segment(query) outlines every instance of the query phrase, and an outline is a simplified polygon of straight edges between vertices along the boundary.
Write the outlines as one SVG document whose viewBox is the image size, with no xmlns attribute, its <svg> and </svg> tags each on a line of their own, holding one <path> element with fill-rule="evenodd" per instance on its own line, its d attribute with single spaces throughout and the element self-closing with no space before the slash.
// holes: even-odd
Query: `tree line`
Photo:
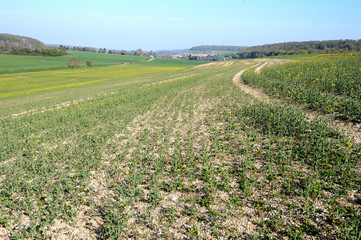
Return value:
<svg viewBox="0 0 361 240">
<path fill-rule="evenodd" d="M 234 59 L 259 58 L 273 56 L 285 55 L 304 54 L 319 54 L 338 53 L 357 52 L 361 51 L 361 39 L 359 40 L 340 40 L 318 41 L 292 42 L 281 43 L 264 45 L 247 48 L 237 53 L 232 54 L 228 57 L 232 57 Z"/>
<path fill-rule="evenodd" d="M 66 50 L 61 49 L 47 48 L 42 49 L 34 48 L 36 49 L 24 48 L 13 48 L 7 53 L 14 55 L 24 55 L 39 56 L 43 55 L 44 56 L 62 56 L 67 54 Z"/>
<path fill-rule="evenodd" d="M 56 48 L 72 51 L 80 51 L 89 52 L 100 53 L 115 54 L 126 55 L 143 56 L 145 57 L 156 56 L 156 53 L 152 51 L 144 51 L 141 49 L 134 50 L 130 51 L 122 50 L 109 50 L 104 47 L 105 48 L 99 48 L 99 49 L 92 47 L 88 47 L 70 46 L 60 45 Z"/>
<path fill-rule="evenodd" d="M 105 48 L 81 47 L 77 46 L 55 45 L 47 45 L 47 46 L 38 40 L 33 38 L 15 35 L 7 34 L 0 34 L 0 54 L 24 55 L 45 56 L 59 56 L 66 55 L 68 51 L 80 51 L 113 54 L 128 55 L 143 56 L 145 57 L 156 56 L 156 53 L 152 51 L 144 51 L 141 49 L 131 51 L 121 50 L 109 50 Z"/>
</svg>

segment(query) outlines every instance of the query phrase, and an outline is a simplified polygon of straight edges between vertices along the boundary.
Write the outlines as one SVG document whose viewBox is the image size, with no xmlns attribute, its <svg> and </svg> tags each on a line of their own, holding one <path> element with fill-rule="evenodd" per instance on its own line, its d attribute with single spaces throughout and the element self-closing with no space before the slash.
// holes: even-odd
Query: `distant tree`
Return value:
<svg viewBox="0 0 361 240">
<path fill-rule="evenodd" d="M 188 56 L 188 60 L 198 60 L 198 57 L 196 56 L 192 56 L 191 54 Z"/>
<path fill-rule="evenodd" d="M 137 49 L 134 53 L 134 55 L 139 56 L 143 56 L 143 52 L 142 49 Z"/>
<path fill-rule="evenodd" d="M 107 52 L 110 54 L 114 53 L 110 50 Z"/>
<path fill-rule="evenodd" d="M 89 47 L 85 47 L 85 51 L 90 52 L 96 52 L 96 49 L 94 48 Z"/>
<path fill-rule="evenodd" d="M 81 62 L 80 58 L 74 57 L 70 59 L 69 59 L 68 63 L 68 67 L 71 68 L 77 68 L 81 66 Z"/>
</svg>

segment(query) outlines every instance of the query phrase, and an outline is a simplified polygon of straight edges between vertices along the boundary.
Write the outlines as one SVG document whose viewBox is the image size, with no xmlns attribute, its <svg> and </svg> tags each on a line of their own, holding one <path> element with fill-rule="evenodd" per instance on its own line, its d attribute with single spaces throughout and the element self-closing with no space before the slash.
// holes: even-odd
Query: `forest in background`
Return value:
<svg viewBox="0 0 361 240">
<path fill-rule="evenodd" d="M 237 53 L 231 55 L 233 59 L 237 59 L 258 58 L 266 57 L 283 55 L 306 54 L 323 54 L 338 53 L 357 52 L 361 51 L 361 39 L 359 40 L 339 40 L 317 41 L 291 42 L 280 43 L 274 44 L 269 44 L 258 46 L 250 47 L 243 50 Z"/>
</svg>

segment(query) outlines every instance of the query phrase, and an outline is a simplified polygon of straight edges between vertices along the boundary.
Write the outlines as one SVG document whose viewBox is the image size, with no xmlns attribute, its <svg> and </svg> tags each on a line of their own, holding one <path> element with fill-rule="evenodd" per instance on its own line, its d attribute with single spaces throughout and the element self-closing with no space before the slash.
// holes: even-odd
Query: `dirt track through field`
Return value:
<svg viewBox="0 0 361 240">
<path fill-rule="evenodd" d="M 239 72 L 233 78 L 233 82 L 237 84 L 243 91 L 255 97 L 255 98 L 264 102 L 276 102 L 280 103 L 281 101 L 270 96 L 264 93 L 262 89 L 252 87 L 248 85 L 243 82 L 241 77 L 243 73 L 247 70 L 251 68 L 255 68 L 256 73 L 260 74 L 262 68 L 267 65 L 285 62 L 280 60 L 274 61 L 267 61 L 262 64 L 261 59 L 258 63 Z M 339 129 L 347 133 L 353 139 L 356 144 L 361 144 L 361 125 L 354 125 L 347 122 L 336 120 L 329 116 L 327 116 L 319 112 L 304 108 L 302 110 L 306 116 L 310 121 L 318 118 L 328 122 L 334 127 Z"/>
<path fill-rule="evenodd" d="M 244 84 L 241 78 L 242 74 L 247 70 L 251 68 L 254 68 L 260 65 L 262 63 L 260 62 L 256 64 L 243 70 L 236 74 L 233 78 L 233 82 L 237 84 L 242 90 L 248 94 L 252 95 L 256 98 L 260 100 L 268 102 L 269 100 L 269 96 L 263 93 L 263 91 L 259 89 L 251 87 L 251 86 Z M 258 71 L 260 71 L 260 67 L 257 67 Z M 264 64 L 260 66 L 262 67 L 266 65 Z"/>
</svg>

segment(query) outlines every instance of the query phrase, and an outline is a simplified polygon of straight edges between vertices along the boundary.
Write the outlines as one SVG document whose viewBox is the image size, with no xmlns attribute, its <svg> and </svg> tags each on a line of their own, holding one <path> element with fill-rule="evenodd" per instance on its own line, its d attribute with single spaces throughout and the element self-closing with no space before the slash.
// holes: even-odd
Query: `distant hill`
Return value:
<svg viewBox="0 0 361 240">
<path fill-rule="evenodd" d="M 155 51 L 157 55 L 157 56 L 161 56 L 172 55 L 181 54 L 187 51 L 189 51 L 189 49 L 175 49 L 173 50 L 157 50 Z"/>
<path fill-rule="evenodd" d="M 200 46 L 196 46 L 189 49 L 189 51 L 200 52 L 205 52 L 203 53 L 212 52 L 236 52 L 243 51 L 241 50 L 248 48 L 244 46 L 227 46 L 209 45 L 202 45 Z"/>
<path fill-rule="evenodd" d="M 21 48 L 38 49 L 45 48 L 45 44 L 36 39 L 28 37 L 15 35 L 7 34 L 0 34 L 0 50 L 5 51 L 10 51 L 15 48 Z"/>
<path fill-rule="evenodd" d="M 269 44 L 258 46 L 250 47 L 232 55 L 233 58 L 237 58 L 241 59 L 248 58 L 257 58 L 271 56 L 285 55 L 302 54 L 325 53 L 333 53 L 356 52 L 361 51 L 361 39 L 359 40 L 339 40 L 317 41 L 291 42 L 280 43 L 274 44 Z"/>
<path fill-rule="evenodd" d="M 162 56 L 187 55 L 191 54 L 192 55 L 196 54 L 215 55 L 226 53 L 237 53 L 248 47 L 238 46 L 228 46 L 208 45 L 203 45 L 199 46 L 195 46 L 189 49 L 184 49 L 164 50 L 156 50 L 157 56 Z"/>
</svg>

